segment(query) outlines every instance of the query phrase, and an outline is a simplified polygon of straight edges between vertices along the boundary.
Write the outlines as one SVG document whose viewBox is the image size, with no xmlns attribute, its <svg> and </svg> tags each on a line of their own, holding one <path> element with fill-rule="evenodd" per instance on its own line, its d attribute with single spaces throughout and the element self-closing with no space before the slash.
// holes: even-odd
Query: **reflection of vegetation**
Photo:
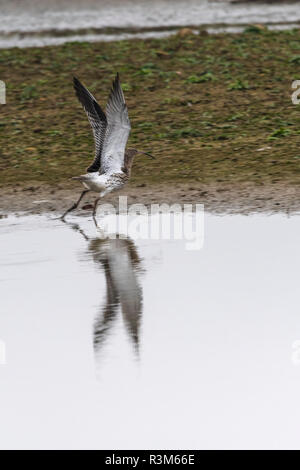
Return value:
<svg viewBox="0 0 300 470">
<path fill-rule="evenodd" d="M 71 43 L 56 47 L 0 50 L 0 77 L 7 83 L 7 104 L 1 107 L 0 138 L 0 168 L 2 173 L 1 184 L 13 183 L 20 180 L 58 182 L 84 170 L 94 149 L 88 123 L 72 89 L 72 76 L 76 75 L 86 83 L 102 104 L 111 85 L 111 81 L 116 71 L 120 72 L 132 122 L 131 145 L 148 150 L 158 156 L 154 161 L 140 157 L 135 160 L 131 185 L 139 185 L 147 179 L 150 183 L 190 181 L 209 183 L 217 180 L 238 183 L 242 181 L 269 182 L 287 181 L 291 184 L 299 180 L 300 106 L 291 105 L 291 82 L 300 77 L 295 66 L 300 63 L 300 30 L 271 32 L 259 27 L 251 27 L 243 34 L 198 35 L 174 36 L 165 39 L 125 41 L 110 43 Z M 261 148 L 267 148 L 261 152 L 256 151 Z"/>
</svg>

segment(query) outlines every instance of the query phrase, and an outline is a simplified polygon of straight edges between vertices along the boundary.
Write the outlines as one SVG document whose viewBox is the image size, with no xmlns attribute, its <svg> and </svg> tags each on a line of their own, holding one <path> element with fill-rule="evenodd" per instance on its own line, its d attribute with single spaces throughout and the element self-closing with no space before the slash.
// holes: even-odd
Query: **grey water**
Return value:
<svg viewBox="0 0 300 470">
<path fill-rule="evenodd" d="M 247 1 L 239 3 L 225 0 L 88 0 L 84 2 L 77 0 L 21 0 L 0 0 L 0 48 L 15 47 L 28 47 L 60 44 L 70 41 L 109 41 L 117 39 L 128 39 L 136 37 L 159 37 L 168 35 L 178 28 L 186 26 L 198 28 L 203 27 L 209 31 L 238 31 L 243 29 L 243 25 L 259 23 L 268 25 L 272 28 L 283 28 L 297 26 L 300 20 L 299 2 L 292 1 L 272 2 L 259 2 Z"/>
<path fill-rule="evenodd" d="M 201 249 L 187 250 L 184 240 L 168 240 L 104 237 L 89 218 L 73 216 L 67 225 L 48 216 L 11 216 L 1 219 L 0 284 L 1 311 L 0 316 L 0 449 L 90 449 L 259 448 L 300 448 L 299 423 L 300 366 L 299 243 L 300 217 L 283 215 L 217 216 L 206 214 L 204 222 L 204 243 Z"/>
</svg>

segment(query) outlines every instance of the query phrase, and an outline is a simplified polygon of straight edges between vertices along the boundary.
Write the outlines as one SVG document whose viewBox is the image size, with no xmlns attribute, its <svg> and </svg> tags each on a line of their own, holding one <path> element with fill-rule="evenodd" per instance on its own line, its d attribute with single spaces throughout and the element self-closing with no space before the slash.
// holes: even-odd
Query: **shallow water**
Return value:
<svg viewBox="0 0 300 470">
<path fill-rule="evenodd" d="M 72 217 L 71 223 L 65 224 L 46 216 L 10 217 L 0 220 L 1 235 L 0 276 L 1 304 L 0 327 L 0 375 L 1 413 L 0 448 L 190 448 L 300 448 L 299 426 L 300 360 L 299 354 L 300 324 L 298 296 L 300 218 L 280 216 L 205 216 L 204 246 L 201 250 L 187 251 L 184 240 L 157 240 L 101 239 L 92 221 L 86 218 Z"/>
<path fill-rule="evenodd" d="M 295 26 L 300 20 L 299 2 L 262 3 L 253 2 L 237 3 L 233 4 L 227 1 L 195 0 L 128 0 L 88 0 L 83 1 L 53 0 L 25 0 L 21 2 L 16 0 L 0 0 L 1 21 L 0 26 L 0 48 L 17 46 L 22 47 L 28 47 L 60 44 L 69 41 L 107 41 L 137 37 L 155 37 L 170 34 L 169 28 L 179 28 L 183 26 L 205 26 L 210 31 L 239 30 L 239 25 L 258 23 L 271 25 L 277 27 Z M 140 29 L 139 35 L 131 33 Z"/>
</svg>

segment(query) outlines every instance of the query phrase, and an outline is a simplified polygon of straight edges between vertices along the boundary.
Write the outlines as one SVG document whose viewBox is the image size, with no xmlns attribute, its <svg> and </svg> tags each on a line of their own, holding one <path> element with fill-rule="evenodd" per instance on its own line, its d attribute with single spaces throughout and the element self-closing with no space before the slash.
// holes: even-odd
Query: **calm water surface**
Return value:
<svg viewBox="0 0 300 470">
<path fill-rule="evenodd" d="M 205 241 L 202 250 L 187 252 L 184 241 L 164 240 L 102 239 L 90 219 L 74 217 L 68 225 L 44 216 L 10 217 L 1 220 L 0 286 L 1 294 L 0 339 L 2 346 L 2 363 L 0 367 L 0 448 L 6 448 L 243 448 L 300 448 L 299 421 L 300 367 L 295 342 L 300 339 L 299 288 L 299 239 L 300 217 L 272 216 L 207 216 L 205 220 Z"/>
<path fill-rule="evenodd" d="M 255 23 L 263 23 L 277 28 L 297 26 L 300 20 L 300 13 L 299 2 L 245 2 L 233 4 L 225 0 L 93 0 L 50 0 L 0 0 L 0 48 L 19 46 L 26 47 L 61 44 L 68 41 L 106 41 L 136 37 L 156 37 L 170 34 L 169 28 L 179 28 L 185 26 L 206 27 L 209 31 L 228 30 L 240 30 L 239 26 Z M 140 31 L 137 35 L 133 31 Z"/>
</svg>

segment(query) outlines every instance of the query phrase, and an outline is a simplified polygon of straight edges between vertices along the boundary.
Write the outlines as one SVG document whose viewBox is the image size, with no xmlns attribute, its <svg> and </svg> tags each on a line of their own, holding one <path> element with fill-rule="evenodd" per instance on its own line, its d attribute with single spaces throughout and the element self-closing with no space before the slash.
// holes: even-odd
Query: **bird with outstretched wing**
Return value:
<svg viewBox="0 0 300 470">
<path fill-rule="evenodd" d="M 75 92 L 79 101 L 83 107 L 86 113 L 93 132 L 95 147 L 95 154 L 93 162 L 87 169 L 87 173 L 73 178 L 73 179 L 81 181 L 85 188 L 78 200 L 61 216 L 62 220 L 70 212 L 77 208 L 85 194 L 91 191 L 98 193 L 99 195 L 94 204 L 93 213 L 95 219 L 96 209 L 100 198 L 104 197 L 107 193 L 121 189 L 128 181 L 130 176 L 133 159 L 137 153 L 142 153 L 154 158 L 151 154 L 130 148 L 126 149 L 127 143 L 131 128 L 127 107 L 118 74 L 113 82 L 105 112 L 91 93 L 75 76 L 73 80 Z"/>
</svg>

